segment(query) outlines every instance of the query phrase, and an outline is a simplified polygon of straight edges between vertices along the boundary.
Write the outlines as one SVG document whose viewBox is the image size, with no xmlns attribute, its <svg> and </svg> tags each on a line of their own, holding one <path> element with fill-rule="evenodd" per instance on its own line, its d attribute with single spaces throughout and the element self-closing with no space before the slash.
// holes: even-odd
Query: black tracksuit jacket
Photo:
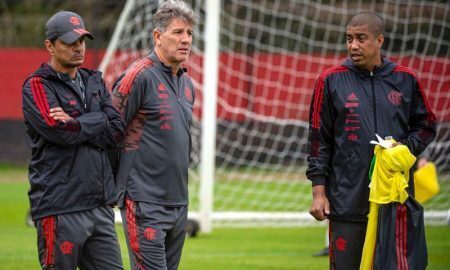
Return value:
<svg viewBox="0 0 450 270">
<path fill-rule="evenodd" d="M 391 136 L 396 140 L 406 145 L 414 155 L 418 156 L 435 137 L 436 133 L 436 118 L 431 111 L 419 82 L 414 73 L 406 67 L 399 66 L 385 58 L 380 66 L 372 72 L 358 70 L 351 60 L 347 59 L 342 65 L 327 70 L 321 74 L 316 84 L 311 104 L 308 155 L 307 177 L 311 180 L 313 185 L 325 185 L 327 197 L 331 208 L 330 219 L 334 220 L 365 221 L 369 210 L 369 186 L 368 172 L 373 154 L 374 146 L 370 144 L 370 140 L 376 140 L 375 133 L 382 137 Z M 413 184 L 412 173 L 409 186 Z"/>
<path fill-rule="evenodd" d="M 112 105 L 109 92 L 106 88 L 99 72 L 82 68 L 78 70 L 85 89 L 85 102 L 69 78 L 58 75 L 48 64 L 44 64 L 24 82 L 22 91 L 23 99 L 23 111 L 28 140 L 32 153 L 29 168 L 29 179 L 30 183 L 29 198 L 31 206 L 31 213 L 34 220 L 47 216 L 91 209 L 100 206 L 113 203 L 116 199 L 114 181 L 108 159 L 104 149 L 113 148 L 123 139 L 125 125 L 119 113 Z M 58 122 L 49 117 L 49 108 L 60 107 L 74 119 L 64 124 Z"/>
</svg>

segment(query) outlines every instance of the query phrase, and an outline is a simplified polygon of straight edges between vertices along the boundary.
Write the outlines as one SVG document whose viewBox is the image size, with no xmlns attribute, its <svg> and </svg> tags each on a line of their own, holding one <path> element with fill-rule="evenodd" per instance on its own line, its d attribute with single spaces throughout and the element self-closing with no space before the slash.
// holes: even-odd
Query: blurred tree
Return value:
<svg viewBox="0 0 450 270">
<path fill-rule="evenodd" d="M 45 24 L 49 17 L 60 10 L 67 10 L 75 12 L 82 16 L 87 28 L 97 37 L 90 45 L 91 48 L 105 48 L 109 41 L 126 0 L 110 0 L 106 1 L 98 0 L 79 0 L 75 1 L 57 0 L 0 0 L 0 29 L 2 29 L 0 36 L 0 47 L 43 47 L 43 43 L 45 36 Z"/>
<path fill-rule="evenodd" d="M 345 15 L 333 12 L 333 9 L 323 9 L 319 11 L 315 6 L 299 0 L 293 6 L 291 1 L 273 0 L 263 0 L 241 1 L 222 0 L 221 33 L 233 33 L 237 36 L 245 35 L 242 40 L 255 40 L 250 45 L 240 40 L 230 40 L 228 35 L 221 34 L 221 45 L 223 50 L 254 52 L 258 50 L 264 51 L 266 47 L 284 45 L 285 50 L 297 52 L 311 52 L 324 50 L 320 42 L 309 41 L 322 41 L 326 31 L 328 40 L 337 44 L 345 44 L 345 36 L 342 30 L 350 15 Z M 111 37 L 126 0 L 79 0 L 75 1 L 61 0 L 0 0 L 0 47 L 43 47 L 45 23 L 51 15 L 61 9 L 77 12 L 84 18 L 87 27 L 97 38 L 88 44 L 90 48 L 106 48 Z M 384 47 L 393 52 L 399 52 L 416 48 L 422 53 L 433 55 L 448 55 L 450 47 L 447 42 L 439 45 L 442 34 L 447 40 L 450 35 L 450 29 L 442 21 L 450 22 L 445 9 L 432 11 L 430 6 L 424 7 L 417 6 L 413 8 L 396 10 L 397 14 L 387 14 L 385 20 L 387 33 Z M 379 2 L 373 5 L 374 1 L 364 0 L 350 0 L 345 3 L 346 8 L 383 10 L 386 3 Z M 333 24 L 342 28 L 338 31 L 319 28 L 313 29 L 311 22 L 316 20 Z M 288 20 L 278 16 L 277 12 L 291 14 L 293 19 L 297 16 L 303 16 L 306 23 L 294 19 Z M 434 20 L 417 22 L 412 19 L 417 18 L 421 14 L 433 14 Z M 405 43 L 397 37 L 403 35 L 414 35 L 419 37 Z M 194 6 L 204 4 L 204 0 L 183 0 Z M 344 2 L 323 0 L 320 4 L 336 3 L 336 7 L 343 7 Z M 266 12 L 258 12 L 252 7 L 264 5 Z M 409 24 L 398 23 L 403 18 L 412 18 Z M 420 38 L 432 35 L 432 39 Z M 448 0 L 440 0 L 439 2 L 448 2 Z M 341 46 L 344 54 L 346 48 Z M 331 46 L 328 50 L 335 51 Z"/>
</svg>

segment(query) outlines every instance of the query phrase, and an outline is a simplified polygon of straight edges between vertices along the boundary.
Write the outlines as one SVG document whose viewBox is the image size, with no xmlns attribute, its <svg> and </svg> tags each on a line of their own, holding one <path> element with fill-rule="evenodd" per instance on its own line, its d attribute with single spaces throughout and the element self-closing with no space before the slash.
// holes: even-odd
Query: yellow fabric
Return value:
<svg viewBox="0 0 450 270">
<path fill-rule="evenodd" d="M 360 270 L 368 270 L 372 269 L 373 262 L 373 258 L 375 247 L 376 242 L 377 222 L 378 218 L 379 204 L 370 201 L 370 209 L 368 217 L 368 222 L 363 250 L 361 260 L 360 266 Z"/>
<path fill-rule="evenodd" d="M 377 145 L 375 148 L 376 161 L 370 185 L 370 190 L 369 201 L 381 204 L 385 204 L 393 202 L 397 202 L 404 203 L 408 196 L 405 188 L 408 187 L 409 173 L 410 168 L 414 165 L 416 159 L 405 145 L 399 145 L 392 148 L 385 149 Z"/>
<path fill-rule="evenodd" d="M 372 269 L 376 241 L 376 237 L 379 205 L 395 202 L 404 203 L 409 196 L 405 189 L 408 185 L 410 168 L 414 165 L 416 159 L 405 145 L 400 145 L 390 148 L 385 149 L 377 145 L 374 150 L 376 158 L 375 164 L 371 179 L 369 199 L 370 203 L 370 209 L 368 217 L 368 223 L 360 266 L 360 270 L 368 270 Z"/>
<path fill-rule="evenodd" d="M 430 199 L 438 193 L 440 188 L 439 185 L 435 166 L 432 162 L 428 162 L 428 163 L 414 172 L 415 194 L 415 198 L 419 203 L 423 203 Z"/>
</svg>

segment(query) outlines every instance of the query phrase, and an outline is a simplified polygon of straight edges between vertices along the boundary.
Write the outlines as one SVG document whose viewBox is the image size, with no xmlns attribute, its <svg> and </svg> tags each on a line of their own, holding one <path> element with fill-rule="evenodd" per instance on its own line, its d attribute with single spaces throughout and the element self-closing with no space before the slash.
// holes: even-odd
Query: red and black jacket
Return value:
<svg viewBox="0 0 450 270">
<path fill-rule="evenodd" d="M 85 91 L 85 103 L 70 79 L 65 79 L 54 71 L 48 64 L 44 64 L 24 82 L 22 91 L 23 99 L 23 111 L 28 140 L 32 153 L 29 168 L 29 177 L 30 185 L 29 196 L 31 207 L 31 212 L 34 220 L 52 215 L 85 210 L 112 203 L 116 198 L 114 181 L 109 163 L 104 149 L 113 148 L 124 138 L 124 123 L 119 113 L 112 105 L 109 92 L 106 88 L 99 72 L 86 69 L 78 69 Z M 49 116 L 49 110 L 55 107 L 60 107 L 74 119 L 62 125 Z"/>
<path fill-rule="evenodd" d="M 375 133 L 382 137 L 391 136 L 396 140 L 408 146 L 411 152 L 417 157 L 436 136 L 436 119 L 428 104 L 423 90 L 415 74 L 409 69 L 395 64 L 387 59 L 383 59 L 383 63 L 372 72 L 359 70 L 349 58 L 342 65 L 327 70 L 321 74 L 316 84 L 311 104 L 308 155 L 308 163 L 307 176 L 314 185 L 326 185 L 326 194 L 331 206 L 331 219 L 354 220 L 366 221 L 369 208 L 368 198 L 369 192 L 369 184 L 368 173 L 374 147 L 368 141 L 375 139 Z M 414 182 L 410 178 L 410 186 Z"/>
</svg>

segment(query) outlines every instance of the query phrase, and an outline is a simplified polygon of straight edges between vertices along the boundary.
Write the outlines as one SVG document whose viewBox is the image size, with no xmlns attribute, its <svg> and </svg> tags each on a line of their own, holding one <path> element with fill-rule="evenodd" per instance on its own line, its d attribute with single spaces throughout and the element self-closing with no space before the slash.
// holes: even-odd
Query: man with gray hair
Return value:
<svg viewBox="0 0 450 270">
<path fill-rule="evenodd" d="M 120 207 L 129 250 L 132 269 L 178 269 L 186 233 L 188 197 L 188 170 L 191 145 L 190 128 L 195 94 L 192 81 L 186 74 L 186 69 L 180 66 L 190 55 L 193 37 L 193 28 L 196 22 L 196 16 L 186 4 L 180 1 L 167 1 L 160 6 L 153 18 L 153 28 L 154 51 L 148 56 L 133 63 L 116 81 L 113 88 L 113 103 L 122 115 L 127 125 L 126 136 L 118 160 L 117 176 Z"/>
</svg>

